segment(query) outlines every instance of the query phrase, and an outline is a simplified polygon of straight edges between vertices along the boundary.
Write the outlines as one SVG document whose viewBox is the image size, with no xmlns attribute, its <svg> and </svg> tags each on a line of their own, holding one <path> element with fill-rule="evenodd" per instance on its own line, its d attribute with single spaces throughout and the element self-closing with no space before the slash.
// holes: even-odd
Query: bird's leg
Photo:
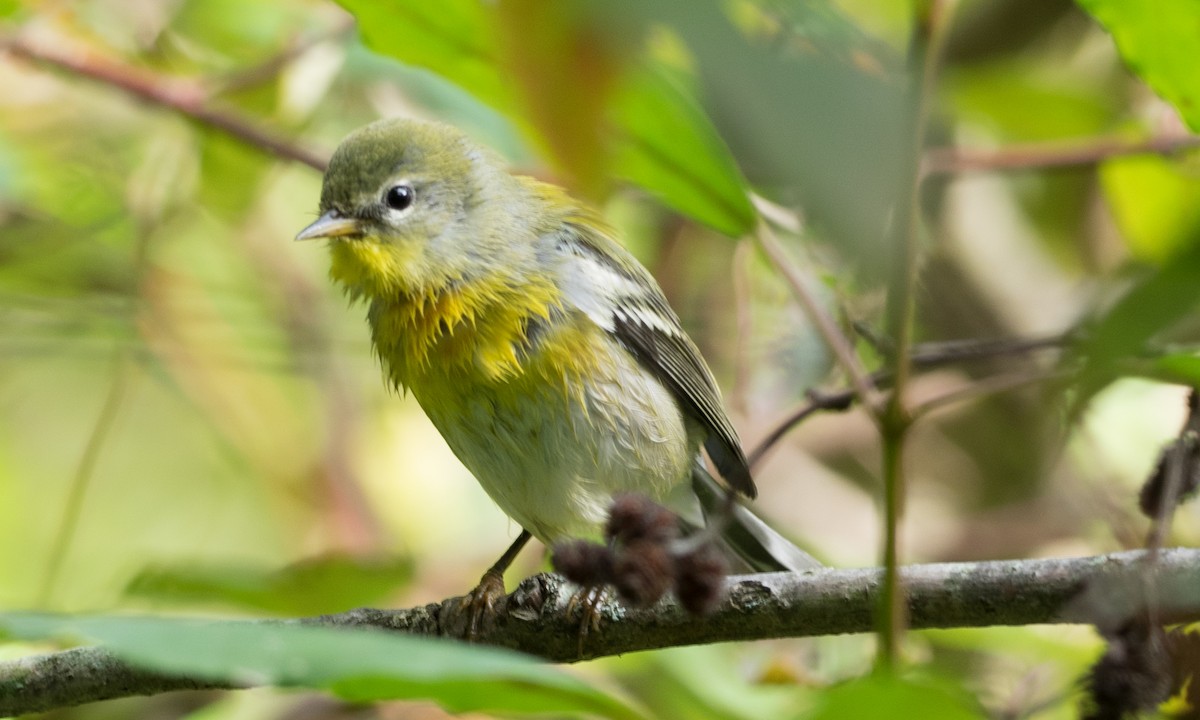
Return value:
<svg viewBox="0 0 1200 720">
<path fill-rule="evenodd" d="M 468 613 L 468 620 L 466 638 L 473 641 L 477 637 L 483 623 L 494 619 L 496 601 L 505 595 L 504 574 L 520 552 L 532 537 L 530 532 L 524 529 L 504 553 L 483 575 L 477 586 L 463 598 L 463 607 Z"/>
</svg>

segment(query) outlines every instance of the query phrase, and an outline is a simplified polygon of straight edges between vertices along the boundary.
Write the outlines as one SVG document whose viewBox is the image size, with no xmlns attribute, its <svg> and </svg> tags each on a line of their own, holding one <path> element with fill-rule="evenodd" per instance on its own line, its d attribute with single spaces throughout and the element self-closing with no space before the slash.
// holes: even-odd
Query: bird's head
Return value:
<svg viewBox="0 0 1200 720">
<path fill-rule="evenodd" d="M 350 134 L 335 151 L 325 174 L 320 202 L 320 217 L 295 236 L 297 240 L 324 238 L 331 239 L 331 275 L 353 295 L 374 298 L 431 292 L 514 263 L 522 245 L 528 245 L 529 199 L 498 157 L 470 141 L 463 133 L 447 125 L 404 119 L 378 121 Z"/>
</svg>

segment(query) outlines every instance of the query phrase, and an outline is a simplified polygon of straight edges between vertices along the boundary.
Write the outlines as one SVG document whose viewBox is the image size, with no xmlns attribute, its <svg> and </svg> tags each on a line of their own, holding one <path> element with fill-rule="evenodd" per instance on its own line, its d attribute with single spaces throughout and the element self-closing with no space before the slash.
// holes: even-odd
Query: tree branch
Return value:
<svg viewBox="0 0 1200 720">
<path fill-rule="evenodd" d="M 170 109 L 208 127 L 226 133 L 251 147 L 283 159 L 302 163 L 323 172 L 327 163 L 325 158 L 280 138 L 252 121 L 225 110 L 218 110 L 209 106 L 209 91 L 195 81 L 179 78 L 165 79 L 117 62 L 81 48 L 64 46 L 53 49 L 19 39 L 0 42 L 0 49 L 18 58 L 57 69 L 117 88 L 142 101 Z"/>
<path fill-rule="evenodd" d="M 1173 134 L 1135 140 L 1120 138 L 1088 138 L 1072 141 L 1059 141 L 1009 145 L 994 149 L 979 149 L 952 147 L 935 148 L 927 151 L 924 161 L 925 172 L 930 175 L 960 174 L 974 172 L 1071 168 L 1095 165 L 1113 158 L 1135 155 L 1152 155 L 1172 156 L 1200 147 L 1200 135 Z"/>
<path fill-rule="evenodd" d="M 629 609 L 608 602 L 601 607 L 603 626 L 587 636 L 580 655 L 579 618 L 567 608 L 575 588 L 552 574 L 528 578 L 499 605 L 497 621 L 481 633 L 479 642 L 526 652 L 557 662 L 571 662 L 644 650 L 705 643 L 866 632 L 873 629 L 882 573 L 878 568 L 820 570 L 804 574 L 780 573 L 730 577 L 728 596 L 713 614 L 700 620 L 687 615 L 671 600 L 647 609 Z M 1093 622 L 1097 612 L 1133 614 L 1141 609 L 1141 590 L 1152 585 L 1163 623 L 1200 617 L 1200 549 L 1163 550 L 1153 566 L 1146 564 L 1147 552 L 1135 551 L 1095 557 L 917 565 L 902 570 L 912 628 L 937 628 Z M 100 647 L 87 647 L 0 663 L 0 717 L 107 699 L 196 688 L 233 688 L 239 685 L 165 675 L 130 665 Z M 465 621 L 459 597 L 430 605 L 402 610 L 361 609 L 335 615 L 282 621 L 336 627 L 370 627 L 427 636 L 461 636 Z"/>
</svg>

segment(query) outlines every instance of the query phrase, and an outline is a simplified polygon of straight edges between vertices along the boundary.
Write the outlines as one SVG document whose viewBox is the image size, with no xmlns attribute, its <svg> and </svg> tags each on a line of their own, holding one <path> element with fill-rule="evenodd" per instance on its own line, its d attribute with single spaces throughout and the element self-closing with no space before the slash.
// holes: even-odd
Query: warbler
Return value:
<svg viewBox="0 0 1200 720">
<path fill-rule="evenodd" d="M 323 180 L 318 219 L 301 231 L 295 239 L 330 239 L 331 277 L 351 298 L 365 301 L 373 346 L 390 384 L 412 394 L 458 458 L 503 511 L 524 530 L 475 590 L 487 602 L 504 590 L 502 574 L 531 535 L 548 544 L 566 538 L 598 537 L 614 496 L 635 492 L 677 508 L 697 489 L 710 504 L 719 495 L 700 463 L 702 445 L 721 477 L 744 497 L 757 494 L 737 435 L 723 408 L 716 381 L 650 273 L 615 239 L 615 233 L 596 213 L 555 186 L 509 173 L 502 159 L 445 124 L 388 118 L 353 132 L 335 150 Z M 802 569 L 815 563 L 743 509 L 729 531 L 732 543 L 759 569 Z"/>
</svg>

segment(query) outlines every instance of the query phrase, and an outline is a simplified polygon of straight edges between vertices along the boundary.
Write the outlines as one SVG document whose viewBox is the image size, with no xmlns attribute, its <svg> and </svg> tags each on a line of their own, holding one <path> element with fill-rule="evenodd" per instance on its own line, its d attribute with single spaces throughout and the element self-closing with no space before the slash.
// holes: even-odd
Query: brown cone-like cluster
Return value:
<svg viewBox="0 0 1200 720">
<path fill-rule="evenodd" d="M 613 500 L 605 530 L 606 546 L 579 540 L 556 543 L 553 549 L 552 561 L 556 569 L 571 581 L 588 588 L 611 583 L 616 589 L 621 599 L 631 605 L 643 607 L 655 603 L 667 592 L 673 589 L 681 604 L 689 613 L 700 615 L 710 613 L 722 599 L 723 581 L 729 568 L 719 550 L 710 543 L 695 545 L 681 542 L 679 522 L 672 512 L 641 496 L 625 494 Z"/>
</svg>

